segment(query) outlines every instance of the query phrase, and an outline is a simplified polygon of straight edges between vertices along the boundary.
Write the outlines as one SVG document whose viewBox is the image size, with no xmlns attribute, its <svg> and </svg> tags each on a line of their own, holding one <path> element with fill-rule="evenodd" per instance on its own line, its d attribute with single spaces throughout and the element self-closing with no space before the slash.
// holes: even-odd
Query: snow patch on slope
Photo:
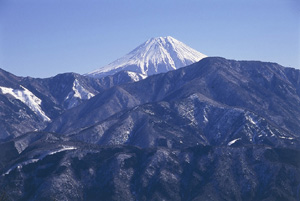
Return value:
<svg viewBox="0 0 300 201">
<path fill-rule="evenodd" d="M 242 139 L 240 138 L 236 138 L 238 139 L 235 139 L 231 141 L 227 144 L 229 146 L 235 143 L 237 141 Z"/>
<path fill-rule="evenodd" d="M 74 97 L 77 97 L 81 99 L 89 99 L 94 96 L 95 96 L 95 95 L 91 93 L 79 84 L 78 80 L 76 78 L 73 84 L 73 88 L 72 88 L 74 91 L 75 92 Z"/>
<path fill-rule="evenodd" d="M 27 160 L 19 163 L 13 166 L 7 171 L 3 174 L 1 175 L 3 176 L 7 175 L 13 170 L 16 168 L 20 169 L 24 166 L 29 164 L 39 162 L 37 161 L 41 160 L 47 156 L 56 154 L 57 153 L 64 151 L 71 150 L 75 150 L 78 148 L 71 146 L 61 146 L 63 147 L 54 151 L 51 151 L 41 155 L 40 157 L 32 159 Z"/>
<path fill-rule="evenodd" d="M 142 74 L 137 73 L 129 71 L 127 71 L 127 73 L 131 78 L 134 82 L 140 81 L 141 80 L 147 78 L 147 76 Z"/>
<path fill-rule="evenodd" d="M 78 99 L 86 100 L 91 98 L 95 96 L 94 94 L 90 92 L 82 86 L 80 84 L 78 80 L 76 78 L 73 83 L 72 91 L 69 93 L 65 100 L 67 100 L 69 101 L 68 108 L 69 109 L 79 104 Z"/>
<path fill-rule="evenodd" d="M 43 102 L 30 91 L 24 87 L 22 86 L 20 87 L 24 90 L 16 89 L 14 89 L 0 86 L 0 88 L 3 94 L 8 94 L 19 100 L 25 104 L 35 113 L 39 116 L 45 121 L 51 121 L 51 120 L 45 113 L 41 108 L 41 103 Z"/>
</svg>

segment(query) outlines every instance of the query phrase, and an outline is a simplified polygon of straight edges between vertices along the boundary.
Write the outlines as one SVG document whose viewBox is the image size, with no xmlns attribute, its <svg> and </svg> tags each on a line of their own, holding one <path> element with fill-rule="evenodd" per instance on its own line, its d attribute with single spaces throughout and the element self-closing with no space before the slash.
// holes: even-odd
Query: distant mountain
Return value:
<svg viewBox="0 0 300 201">
<path fill-rule="evenodd" d="M 142 74 L 143 76 L 147 76 L 159 73 L 162 73 L 192 64 L 206 57 L 207 56 L 195 50 L 181 42 L 172 37 L 168 36 L 169 37 L 159 37 L 150 39 L 145 42 L 123 57 L 113 62 L 108 65 L 98 69 L 86 75 L 93 77 L 102 77 L 107 75 L 111 75 L 124 70 Z"/>
</svg>

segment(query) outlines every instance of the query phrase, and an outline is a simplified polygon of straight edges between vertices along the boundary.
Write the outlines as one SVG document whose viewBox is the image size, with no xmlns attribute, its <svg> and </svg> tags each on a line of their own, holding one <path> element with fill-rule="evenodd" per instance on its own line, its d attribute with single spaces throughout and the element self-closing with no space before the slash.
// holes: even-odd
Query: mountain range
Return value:
<svg viewBox="0 0 300 201">
<path fill-rule="evenodd" d="M 134 82 L 143 78 L 134 72 L 123 71 L 111 76 L 104 77 L 100 79 L 95 79 L 77 74 L 71 73 L 60 74 L 53 77 L 44 79 L 27 77 L 18 77 L 0 69 L 0 97 L 1 101 L 0 104 L 1 108 L 0 115 L 2 120 L 0 123 L 0 139 L 4 139 L 8 137 L 15 137 L 30 131 L 41 130 L 50 122 L 67 110 L 72 108 L 91 98 L 100 92 L 115 85 L 130 82 Z"/>
<path fill-rule="evenodd" d="M 121 59 L 95 72 L 84 75 L 67 73 L 44 79 L 16 76 L 3 70 L 0 71 L 0 140 L 0 195 L 7 200 L 179 200 L 300 200 L 300 70 L 284 67 L 275 63 L 255 61 L 238 61 L 217 57 L 207 57 L 189 48 L 172 37 L 160 37 L 149 40 Z"/>
</svg>

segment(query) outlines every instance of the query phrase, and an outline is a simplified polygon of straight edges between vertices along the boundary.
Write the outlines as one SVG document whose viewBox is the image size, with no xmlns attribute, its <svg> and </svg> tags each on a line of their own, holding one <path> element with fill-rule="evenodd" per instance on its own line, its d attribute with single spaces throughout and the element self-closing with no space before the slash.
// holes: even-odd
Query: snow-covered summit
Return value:
<svg viewBox="0 0 300 201">
<path fill-rule="evenodd" d="M 113 62 L 108 65 L 98 69 L 86 75 L 96 77 L 102 77 L 107 75 L 111 75 L 117 72 L 125 70 L 140 73 L 146 76 L 154 74 L 166 72 L 172 70 L 189 65 L 198 61 L 206 57 L 207 56 L 195 50 L 181 42 L 170 36 L 162 37 L 152 38 L 148 40 L 123 57 Z"/>
</svg>

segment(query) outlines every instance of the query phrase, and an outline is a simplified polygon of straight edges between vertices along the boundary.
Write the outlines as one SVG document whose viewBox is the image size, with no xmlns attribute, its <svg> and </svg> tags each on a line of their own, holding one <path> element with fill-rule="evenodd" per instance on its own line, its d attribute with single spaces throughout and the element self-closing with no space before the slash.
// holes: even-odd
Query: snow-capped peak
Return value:
<svg viewBox="0 0 300 201">
<path fill-rule="evenodd" d="M 152 38 L 148 40 L 123 57 L 113 62 L 108 65 L 98 69 L 86 75 L 96 77 L 102 77 L 107 75 L 111 75 L 117 72 L 124 70 L 140 73 L 147 76 L 150 75 L 165 72 L 189 65 L 198 61 L 207 56 L 195 50 L 181 42 L 170 36 L 162 37 Z"/>
</svg>

